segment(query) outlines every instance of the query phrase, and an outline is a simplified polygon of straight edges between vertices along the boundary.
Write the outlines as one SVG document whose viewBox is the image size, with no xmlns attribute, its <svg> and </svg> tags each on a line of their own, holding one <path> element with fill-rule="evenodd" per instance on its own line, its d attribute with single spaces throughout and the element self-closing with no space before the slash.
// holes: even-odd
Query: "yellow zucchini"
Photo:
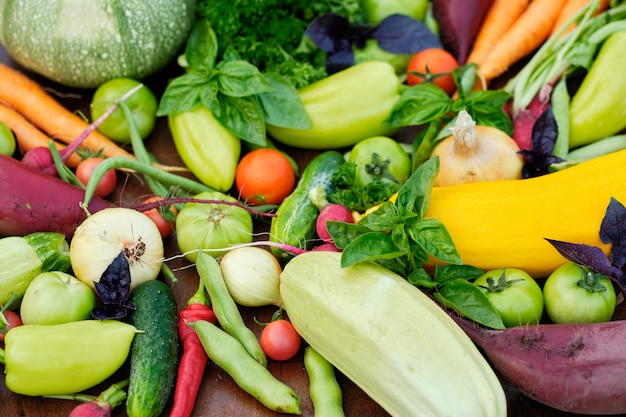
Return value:
<svg viewBox="0 0 626 417">
<path fill-rule="evenodd" d="M 393 416 L 404 417 L 418 416 L 423 417 L 506 417 L 506 400 L 502 386 L 489 364 L 467 335 L 435 302 L 407 281 L 378 264 L 367 263 L 341 268 L 340 263 L 341 253 L 314 251 L 297 256 L 287 263 L 280 277 L 280 289 L 283 305 L 296 329 L 305 341 Z"/>
<path fill-rule="evenodd" d="M 536 278 L 543 278 L 567 261 L 544 238 L 601 247 L 608 255 L 610 247 L 602 243 L 599 236 L 600 226 L 611 197 L 626 205 L 626 150 L 593 159 L 561 171 L 530 179 L 475 183 L 455 186 L 433 188 L 427 216 L 441 220 L 450 234 L 464 263 L 486 270 L 511 267 L 523 269 Z"/>
</svg>

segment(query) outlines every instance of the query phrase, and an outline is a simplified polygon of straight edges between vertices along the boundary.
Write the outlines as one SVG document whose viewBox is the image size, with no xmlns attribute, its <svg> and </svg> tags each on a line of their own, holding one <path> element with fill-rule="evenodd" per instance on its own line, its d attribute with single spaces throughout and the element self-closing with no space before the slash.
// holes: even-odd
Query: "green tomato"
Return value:
<svg viewBox="0 0 626 417">
<path fill-rule="evenodd" d="M 12 156 L 16 149 L 16 141 L 15 137 L 13 133 L 6 124 L 0 121 L 0 153 L 8 156 Z"/>
<path fill-rule="evenodd" d="M 147 137 L 152 131 L 155 125 L 158 102 L 152 91 L 145 85 L 124 101 L 131 110 L 137 128 L 142 139 Z M 141 84 L 141 82 L 130 78 L 115 78 L 104 83 L 96 89 L 91 102 L 91 117 L 94 122 L 107 111 L 119 98 L 132 89 Z M 119 143 L 130 143 L 131 139 L 128 121 L 122 109 L 118 107 L 106 120 L 99 125 L 97 129 L 106 136 Z"/>
<path fill-rule="evenodd" d="M 180 211 L 176 220 L 176 235 L 179 248 L 188 260 L 195 263 L 199 250 L 206 250 L 209 255 L 216 257 L 223 255 L 228 252 L 227 248 L 232 245 L 251 242 L 253 235 L 252 217 L 246 209 L 234 205 L 214 203 L 187 203 Z M 220 192 L 205 192 L 196 195 L 194 199 L 211 200 L 217 200 L 236 203 L 236 199 Z"/>
<path fill-rule="evenodd" d="M 363 186 L 373 181 L 377 178 L 385 181 L 398 183 L 400 185 L 404 183 L 410 175 L 412 166 L 410 156 L 398 142 L 391 138 L 384 136 L 375 136 L 363 140 L 356 144 L 349 153 L 348 159 L 357 165 L 356 172 L 356 181 L 357 185 Z"/>
<path fill-rule="evenodd" d="M 515 268 L 505 268 L 488 271 L 472 282 L 482 290 L 500 316 L 506 328 L 522 325 L 537 324 L 543 315 L 544 301 L 542 291 L 537 282 L 525 271 Z"/>
<path fill-rule="evenodd" d="M 28 286 L 20 306 L 20 314 L 24 324 L 33 324 L 48 325 L 65 323 L 87 319 L 91 317 L 91 312 L 96 306 L 96 297 L 90 286 L 86 284 L 69 274 L 57 271 L 40 273 Z"/>
<path fill-rule="evenodd" d="M 551 321 L 555 323 L 592 323 L 609 321 L 613 315 L 616 304 L 616 295 L 614 287 L 609 278 L 573 262 L 568 262 L 555 270 L 545 282 L 543 290 L 546 312 Z"/>
</svg>

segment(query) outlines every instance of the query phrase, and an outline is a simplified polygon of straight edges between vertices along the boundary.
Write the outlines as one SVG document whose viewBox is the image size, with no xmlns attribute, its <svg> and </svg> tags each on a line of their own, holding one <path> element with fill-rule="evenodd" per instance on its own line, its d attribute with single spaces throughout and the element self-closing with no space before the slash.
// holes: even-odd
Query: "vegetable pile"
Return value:
<svg viewBox="0 0 626 417">
<path fill-rule="evenodd" d="M 619 66 L 626 39 L 626 3 L 618 0 L 334 1 L 155 1 L 148 12 L 131 0 L 107 8 L 95 1 L 86 22 L 42 30 L 40 15 L 25 23 L 15 1 L 0 2 L 0 180 L 0 359 L 5 375 L 0 393 L 7 413 L 29 415 L 29 409 L 74 416 L 185 417 L 223 412 L 253 414 L 505 417 L 517 412 L 626 415 L 622 383 L 626 359 L 621 351 L 626 290 L 626 124 L 625 85 Z M 54 49 L 39 54 L 52 65 L 39 66 L 28 49 L 38 38 L 24 33 L 48 36 Z M 60 22 L 72 20 L 78 9 L 61 0 L 48 4 Z M 159 56 L 120 47 L 124 60 L 105 47 L 114 40 L 145 47 Z M 517 411 L 514 395 L 530 398 L 528 409 Z M 178 27 L 158 25 L 178 13 Z M 76 56 L 66 42 L 81 46 Z"/>
</svg>

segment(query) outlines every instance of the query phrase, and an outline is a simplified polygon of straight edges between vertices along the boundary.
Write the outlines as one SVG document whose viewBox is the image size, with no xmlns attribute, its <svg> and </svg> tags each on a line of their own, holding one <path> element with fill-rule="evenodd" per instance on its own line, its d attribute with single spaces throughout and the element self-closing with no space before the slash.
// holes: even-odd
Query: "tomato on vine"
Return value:
<svg viewBox="0 0 626 417">
<path fill-rule="evenodd" d="M 144 212 L 155 224 L 159 230 L 160 234 L 164 238 L 168 236 L 173 232 L 173 228 L 177 214 L 177 210 L 173 204 L 169 206 L 163 206 L 145 211 Z M 154 196 L 143 199 L 142 204 L 145 204 L 164 199 L 162 197 Z"/>
<path fill-rule="evenodd" d="M 411 86 L 427 82 L 435 84 L 444 90 L 450 95 L 456 90 L 456 86 L 450 73 L 457 68 L 459 64 L 454 56 L 446 50 L 439 48 L 428 48 L 416 53 L 412 58 L 407 67 L 407 84 Z"/>
</svg>

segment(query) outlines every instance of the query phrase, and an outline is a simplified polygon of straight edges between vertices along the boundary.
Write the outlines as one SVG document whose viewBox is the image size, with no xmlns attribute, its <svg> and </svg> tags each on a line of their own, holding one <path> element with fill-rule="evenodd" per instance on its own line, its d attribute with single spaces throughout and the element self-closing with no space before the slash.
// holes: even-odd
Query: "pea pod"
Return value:
<svg viewBox="0 0 626 417">
<path fill-rule="evenodd" d="M 336 379 L 334 366 L 329 362 L 312 347 L 307 345 L 304 354 L 304 364 L 309 377 L 310 385 L 310 395 L 314 406 L 315 416 L 334 417 L 341 417 L 345 416 L 343 409 L 342 391 Z"/>
<path fill-rule="evenodd" d="M 114 320 L 85 320 L 55 325 L 26 325 L 13 328 L 5 335 L 5 347 L 3 361 L 5 365 L 6 387 L 13 392 L 19 394 L 34 396 L 76 393 L 90 388 L 102 382 L 118 370 L 127 359 L 132 341 L 137 331 L 135 327 L 129 324 Z"/>
<path fill-rule="evenodd" d="M 210 322 L 202 320 L 188 323 L 196 332 L 209 358 L 218 366 L 228 373 L 241 388 L 254 397 L 265 406 L 271 410 L 288 414 L 301 414 L 301 403 L 297 394 L 288 386 L 274 377 L 266 368 L 253 359 L 239 341 Z"/>
<path fill-rule="evenodd" d="M 336 149 L 351 146 L 368 137 L 381 135 L 386 136 L 393 134 L 397 129 L 386 125 L 384 121 L 389 117 L 394 106 L 399 97 L 400 82 L 392 65 L 382 61 L 367 61 L 348 68 L 298 90 L 299 94 L 312 125 L 312 129 L 293 129 L 266 124 L 267 132 L 277 141 L 293 147 L 309 149 Z"/>
<path fill-rule="evenodd" d="M 570 129 L 569 148 L 573 149 L 617 133 L 626 127 L 626 79 L 622 74 L 623 54 L 626 49 L 626 29 L 615 32 L 606 39 L 586 76 L 572 99 L 570 107 Z"/>
<path fill-rule="evenodd" d="M 204 106 L 200 106 L 193 110 L 181 113 L 172 114 L 168 116 L 168 123 L 176 149 L 182 160 L 189 169 L 201 182 L 219 191 L 228 191 L 233 185 L 235 173 L 241 150 L 241 140 L 231 133 L 217 121 L 210 110 Z"/>
</svg>

